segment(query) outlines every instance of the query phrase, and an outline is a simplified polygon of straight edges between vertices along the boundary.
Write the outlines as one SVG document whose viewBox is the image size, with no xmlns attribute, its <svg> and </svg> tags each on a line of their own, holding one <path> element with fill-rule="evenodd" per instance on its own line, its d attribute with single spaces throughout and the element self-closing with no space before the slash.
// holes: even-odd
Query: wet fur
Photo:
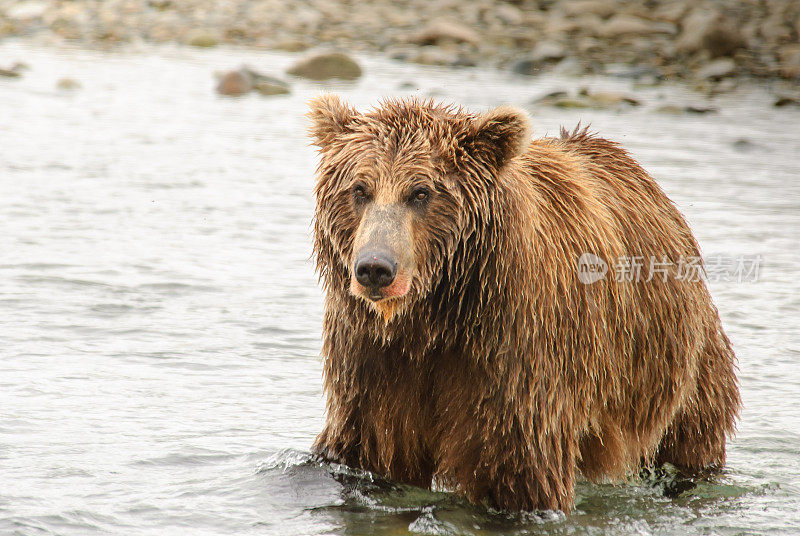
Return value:
<svg viewBox="0 0 800 536">
<path fill-rule="evenodd" d="M 327 421 L 313 448 L 323 457 L 426 488 L 434 478 L 474 501 L 509 510 L 571 509 L 577 470 L 593 481 L 616 480 L 654 462 L 670 462 L 687 469 L 718 468 L 725 462 L 725 437 L 733 432 L 740 401 L 734 370 L 734 355 L 704 283 L 655 278 L 648 283 L 646 264 L 640 282 L 616 283 L 612 274 L 589 286 L 578 281 L 577 260 L 583 252 L 595 253 L 611 265 L 621 255 L 677 259 L 699 255 L 697 244 L 682 216 L 649 175 L 618 145 L 582 130 L 532 141 L 525 113 L 506 107 L 482 115 L 418 100 L 389 101 L 362 115 L 332 96 L 322 96 L 311 103 L 312 134 L 321 154 L 316 191 L 315 254 L 326 297 L 323 347 Z M 414 220 L 414 253 L 418 266 L 409 294 L 384 315 L 350 292 L 352 241 L 359 222 L 347 198 L 351 178 L 362 169 L 375 169 L 394 188 L 421 172 L 436 185 L 436 200 L 426 217 Z"/>
</svg>

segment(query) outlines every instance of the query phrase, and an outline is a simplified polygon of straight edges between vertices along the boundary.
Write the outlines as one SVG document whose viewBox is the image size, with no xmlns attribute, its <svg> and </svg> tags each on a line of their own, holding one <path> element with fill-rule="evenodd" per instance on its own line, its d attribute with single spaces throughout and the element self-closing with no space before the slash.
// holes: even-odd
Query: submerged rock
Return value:
<svg viewBox="0 0 800 536">
<path fill-rule="evenodd" d="M 670 104 L 666 105 L 663 105 L 657 108 L 655 112 L 674 115 L 691 114 L 696 114 L 700 115 L 703 114 L 716 113 L 718 110 L 712 107 L 707 107 L 696 105 L 679 105 Z"/>
<path fill-rule="evenodd" d="M 249 92 L 253 89 L 253 78 L 245 71 L 239 70 L 225 72 L 219 80 L 216 89 L 219 94 L 229 96 L 240 96 Z"/>
<path fill-rule="evenodd" d="M 760 148 L 758 145 L 748 139 L 744 138 L 739 138 L 732 143 L 732 147 L 738 151 L 742 151 L 746 152 L 754 150 Z"/>
<path fill-rule="evenodd" d="M 284 94 L 290 93 L 290 90 L 287 84 L 283 83 L 277 83 L 270 81 L 259 81 L 254 84 L 254 89 L 263 95 L 268 96 Z"/>
<path fill-rule="evenodd" d="M 8 68 L 0 68 L 0 77 L 17 78 L 22 76 L 22 72 L 28 68 L 26 64 L 20 63 L 15 63 Z"/>
<path fill-rule="evenodd" d="M 331 79 L 353 80 L 357 79 L 362 75 L 362 71 L 359 65 L 349 56 L 340 52 L 322 52 L 307 57 L 300 60 L 287 70 L 288 74 L 299 77 L 319 81 Z"/>
<path fill-rule="evenodd" d="M 602 91 L 604 92 L 595 92 L 586 95 L 595 106 L 602 107 L 609 107 L 621 105 L 640 106 L 642 102 L 632 97 L 621 93 Z"/>
<path fill-rule="evenodd" d="M 56 87 L 61 90 L 68 90 L 68 91 L 80 89 L 83 85 L 78 81 L 69 77 L 65 77 L 58 80 L 56 84 Z"/>
<path fill-rule="evenodd" d="M 608 91 L 591 92 L 587 89 L 582 89 L 576 95 L 572 96 L 566 91 L 558 91 L 552 92 L 534 101 L 535 104 L 551 106 L 561 108 L 581 108 L 610 109 L 628 106 L 640 106 L 641 102 L 633 97 L 620 93 Z"/>
<path fill-rule="evenodd" d="M 240 69 L 219 74 L 219 81 L 217 87 L 217 92 L 224 95 L 231 96 L 239 96 L 254 90 L 263 95 L 269 96 L 290 93 L 289 84 L 285 81 L 278 78 L 257 72 L 246 66 L 242 66 Z"/>
<path fill-rule="evenodd" d="M 800 99 L 795 98 L 791 97 L 784 96 L 778 98 L 773 104 L 773 106 L 777 107 L 796 106 L 800 106 Z"/>
</svg>

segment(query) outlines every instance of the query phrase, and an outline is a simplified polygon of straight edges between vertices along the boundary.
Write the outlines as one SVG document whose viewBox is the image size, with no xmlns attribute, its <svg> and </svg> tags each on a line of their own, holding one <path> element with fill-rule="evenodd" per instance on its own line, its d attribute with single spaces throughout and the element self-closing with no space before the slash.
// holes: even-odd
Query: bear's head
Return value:
<svg viewBox="0 0 800 536">
<path fill-rule="evenodd" d="M 459 246 L 463 248 L 468 237 L 474 237 L 498 207 L 498 191 L 504 167 L 527 147 L 531 137 L 526 113 L 506 106 L 478 115 L 456 108 L 414 99 L 388 101 L 367 114 L 358 112 L 332 95 L 323 95 L 310 102 L 311 134 L 321 153 L 316 190 L 315 250 L 319 270 L 327 291 L 364 301 L 387 322 L 415 301 L 424 300 L 444 277 Z"/>
</svg>

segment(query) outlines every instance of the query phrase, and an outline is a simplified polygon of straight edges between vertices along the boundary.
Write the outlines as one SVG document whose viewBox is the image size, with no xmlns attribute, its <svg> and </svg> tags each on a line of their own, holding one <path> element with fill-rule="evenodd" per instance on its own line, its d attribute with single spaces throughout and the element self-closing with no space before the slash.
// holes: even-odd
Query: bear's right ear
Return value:
<svg viewBox="0 0 800 536">
<path fill-rule="evenodd" d="M 315 145 L 324 151 L 328 148 L 333 140 L 340 135 L 350 130 L 351 125 L 358 113 L 348 105 L 343 103 L 335 94 L 324 94 L 316 97 L 309 102 L 310 111 L 305 115 L 312 121 L 309 132 L 313 137 Z"/>
</svg>

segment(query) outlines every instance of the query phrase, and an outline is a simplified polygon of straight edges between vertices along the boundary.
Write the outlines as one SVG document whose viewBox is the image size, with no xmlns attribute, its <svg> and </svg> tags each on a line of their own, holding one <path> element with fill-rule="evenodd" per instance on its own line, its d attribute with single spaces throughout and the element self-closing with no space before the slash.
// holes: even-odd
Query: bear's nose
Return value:
<svg viewBox="0 0 800 536">
<path fill-rule="evenodd" d="M 355 264 L 355 271 L 356 279 L 362 286 L 373 288 L 380 288 L 385 287 L 391 284 L 396 276 L 397 268 L 397 263 L 392 261 L 387 255 L 380 253 L 371 252 L 360 255 Z"/>
</svg>

